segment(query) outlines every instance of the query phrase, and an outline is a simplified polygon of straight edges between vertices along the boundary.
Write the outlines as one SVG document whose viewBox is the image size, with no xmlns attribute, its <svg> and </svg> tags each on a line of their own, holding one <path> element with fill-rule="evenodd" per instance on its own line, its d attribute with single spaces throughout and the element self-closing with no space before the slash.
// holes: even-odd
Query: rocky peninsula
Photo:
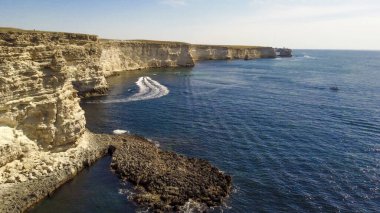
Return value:
<svg viewBox="0 0 380 213">
<path fill-rule="evenodd" d="M 136 202 L 153 207 L 158 210 L 175 210 L 191 199 L 209 206 L 219 205 L 228 194 L 231 186 L 231 177 L 222 173 L 206 161 L 188 158 L 156 149 L 143 139 L 127 135 L 123 136 L 101 135 L 92 133 L 85 129 L 86 122 L 83 111 L 80 106 L 80 98 L 107 94 L 108 88 L 107 77 L 122 71 L 160 67 L 194 66 L 197 60 L 252 59 L 277 57 L 274 49 L 269 47 L 200 45 L 177 42 L 136 40 L 132 41 L 109 40 L 101 39 L 94 35 L 53 32 L 30 31 L 6 28 L 0 28 L 0 208 L 0 212 L 22 212 L 51 193 L 82 170 L 107 153 L 110 147 L 115 148 L 112 166 L 117 174 L 140 187 L 142 193 L 135 197 Z"/>
</svg>

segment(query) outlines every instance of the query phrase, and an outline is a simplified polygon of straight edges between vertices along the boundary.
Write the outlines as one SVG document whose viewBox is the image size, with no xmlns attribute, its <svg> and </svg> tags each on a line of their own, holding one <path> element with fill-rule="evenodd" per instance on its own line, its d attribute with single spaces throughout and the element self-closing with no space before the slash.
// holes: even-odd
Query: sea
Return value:
<svg viewBox="0 0 380 213">
<path fill-rule="evenodd" d="M 110 86 L 109 96 L 83 100 L 81 105 L 85 111 L 88 129 L 97 133 L 118 133 L 127 132 L 144 136 L 165 150 L 174 151 L 182 155 L 206 159 L 225 173 L 232 176 L 234 190 L 222 207 L 210 209 L 210 212 L 380 212 L 380 52 L 373 51 L 309 50 L 294 50 L 292 58 L 245 60 L 229 60 L 201 61 L 191 68 L 162 68 L 123 72 L 108 79 Z M 132 186 L 119 181 L 109 169 L 110 157 L 105 157 L 58 190 L 29 212 L 124 212 L 145 211 L 127 199 Z"/>
</svg>

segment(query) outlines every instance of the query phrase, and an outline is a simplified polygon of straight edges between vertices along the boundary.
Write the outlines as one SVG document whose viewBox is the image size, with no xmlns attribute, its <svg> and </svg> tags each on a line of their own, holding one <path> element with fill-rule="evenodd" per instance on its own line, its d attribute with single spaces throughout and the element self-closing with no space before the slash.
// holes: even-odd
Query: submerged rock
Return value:
<svg viewBox="0 0 380 213">
<path fill-rule="evenodd" d="M 205 160 L 185 157 L 172 152 L 159 150 L 154 144 L 143 138 L 136 136 L 125 135 L 121 136 L 115 136 L 116 140 L 122 142 L 116 146 L 111 166 L 119 176 L 134 184 L 138 192 L 133 196 L 133 200 L 139 204 L 149 207 L 156 211 L 177 211 L 190 201 L 199 203 L 209 207 L 221 205 L 223 201 L 231 191 L 232 181 L 230 176 L 223 173 Z"/>
</svg>

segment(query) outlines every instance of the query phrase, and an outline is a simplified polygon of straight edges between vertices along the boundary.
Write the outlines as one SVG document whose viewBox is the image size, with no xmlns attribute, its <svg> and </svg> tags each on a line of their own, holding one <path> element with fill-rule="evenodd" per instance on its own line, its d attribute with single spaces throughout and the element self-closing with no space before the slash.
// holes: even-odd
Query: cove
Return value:
<svg viewBox="0 0 380 213">
<path fill-rule="evenodd" d="M 122 184 L 118 178 L 110 169 L 111 156 L 106 156 L 97 161 L 94 165 L 82 171 L 74 178 L 55 191 L 50 197 L 45 199 L 27 212 L 32 213 L 49 213 L 53 212 L 57 213 L 72 212 L 91 213 L 112 212 L 116 213 L 129 212 L 134 212 L 137 208 L 135 204 L 131 202 L 129 202 L 125 195 L 118 193 L 121 189 L 127 187 Z"/>
</svg>

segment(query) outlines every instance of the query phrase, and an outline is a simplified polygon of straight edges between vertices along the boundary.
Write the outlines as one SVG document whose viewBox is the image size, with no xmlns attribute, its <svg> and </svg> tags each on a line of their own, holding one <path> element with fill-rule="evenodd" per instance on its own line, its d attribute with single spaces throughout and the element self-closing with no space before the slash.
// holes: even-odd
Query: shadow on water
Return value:
<svg viewBox="0 0 380 213">
<path fill-rule="evenodd" d="M 48 198 L 47 198 L 38 204 L 32 209 L 27 212 L 32 213 L 65 213 L 70 212 L 91 213 L 112 212 L 116 213 L 129 212 L 135 212 L 136 208 L 135 203 L 129 202 L 125 195 L 119 193 L 120 189 L 124 188 L 116 175 L 114 175 L 109 166 L 111 161 L 111 156 L 107 156 L 97 161 L 97 162 L 92 166 L 82 171 L 72 180 L 67 183 L 56 191 Z"/>
</svg>

